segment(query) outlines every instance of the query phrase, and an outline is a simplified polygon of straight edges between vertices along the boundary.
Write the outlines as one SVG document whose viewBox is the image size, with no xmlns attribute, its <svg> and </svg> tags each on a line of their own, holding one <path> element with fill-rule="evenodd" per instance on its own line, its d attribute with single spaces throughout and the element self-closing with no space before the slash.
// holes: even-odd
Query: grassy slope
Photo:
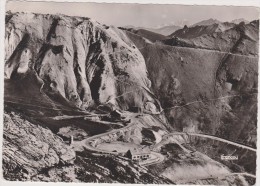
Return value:
<svg viewBox="0 0 260 186">
<path fill-rule="evenodd" d="M 140 50 L 145 58 L 148 71 L 148 75 L 152 83 L 152 88 L 161 103 L 163 108 L 167 108 L 188 103 L 195 101 L 204 101 L 186 106 L 165 111 L 171 125 L 178 130 L 182 130 L 194 126 L 196 130 L 200 130 L 206 133 L 217 134 L 224 137 L 254 146 L 256 142 L 254 138 L 256 125 L 256 105 L 253 103 L 256 102 L 256 96 L 251 94 L 256 92 L 257 78 L 257 58 L 244 56 L 237 56 L 230 54 L 226 54 L 216 51 L 201 49 L 197 49 L 181 47 L 175 47 L 158 44 L 149 44 Z M 232 98 L 212 101 L 208 99 L 215 99 L 224 96 L 241 95 L 245 96 L 235 96 Z M 232 90 L 228 92 L 225 88 L 226 81 L 232 84 Z M 174 77 L 180 82 L 180 86 L 176 87 L 173 82 Z M 132 36 L 132 40 L 136 43 L 139 38 Z M 236 80 L 239 76 L 242 79 Z M 247 112 L 249 108 L 251 112 Z"/>
<path fill-rule="evenodd" d="M 223 56 L 223 54 L 210 51 L 202 50 L 197 50 L 188 48 L 168 47 L 170 46 L 159 45 L 150 45 L 141 51 L 146 59 L 147 66 L 149 75 L 152 81 L 152 85 L 155 91 L 160 90 L 160 92 L 164 92 L 167 94 L 171 93 L 169 89 L 172 77 L 176 77 L 180 81 L 182 89 L 188 91 L 182 91 L 183 98 L 187 101 L 192 101 L 201 94 L 206 95 L 209 99 L 214 89 L 214 85 L 212 85 L 214 81 L 214 71 L 219 63 L 217 63 Z"/>
</svg>

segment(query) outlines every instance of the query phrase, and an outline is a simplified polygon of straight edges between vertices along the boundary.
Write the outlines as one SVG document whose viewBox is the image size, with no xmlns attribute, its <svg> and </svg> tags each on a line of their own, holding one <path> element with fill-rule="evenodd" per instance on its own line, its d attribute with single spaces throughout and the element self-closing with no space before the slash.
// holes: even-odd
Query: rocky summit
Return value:
<svg viewBox="0 0 260 186">
<path fill-rule="evenodd" d="M 4 112 L 3 139 L 3 175 L 6 180 L 30 181 L 132 183 L 181 184 L 250 185 L 255 184 L 256 164 L 256 147 L 258 70 L 259 21 L 245 22 L 222 22 L 211 19 L 189 26 L 169 28 L 160 31 L 120 27 L 108 26 L 86 17 L 75 17 L 58 14 L 15 13 L 7 12 L 5 26 Z M 224 155 L 233 155 L 237 160 L 227 161 Z"/>
</svg>

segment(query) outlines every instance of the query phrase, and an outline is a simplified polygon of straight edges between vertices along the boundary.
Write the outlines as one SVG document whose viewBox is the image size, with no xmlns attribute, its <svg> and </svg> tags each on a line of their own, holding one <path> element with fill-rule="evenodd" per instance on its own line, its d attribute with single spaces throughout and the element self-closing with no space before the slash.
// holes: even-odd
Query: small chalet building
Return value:
<svg viewBox="0 0 260 186">
<path fill-rule="evenodd" d="M 149 149 L 140 149 L 135 148 L 128 150 L 126 153 L 126 157 L 127 157 L 132 160 L 136 161 L 145 160 L 149 159 L 151 157 L 151 153 Z"/>
</svg>

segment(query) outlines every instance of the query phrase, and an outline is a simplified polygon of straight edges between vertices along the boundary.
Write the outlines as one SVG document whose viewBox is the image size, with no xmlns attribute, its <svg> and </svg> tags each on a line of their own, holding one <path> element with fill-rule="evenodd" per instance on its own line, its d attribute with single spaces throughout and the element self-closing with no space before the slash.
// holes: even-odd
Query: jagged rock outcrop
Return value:
<svg viewBox="0 0 260 186">
<path fill-rule="evenodd" d="M 23 74 L 29 71 L 35 71 L 38 77 L 43 80 L 43 85 L 42 90 L 46 92 L 53 97 L 61 96 L 74 106 L 82 108 L 86 108 L 94 103 L 110 103 L 122 109 L 127 109 L 131 106 L 137 106 L 142 107 L 146 101 L 154 102 L 153 97 L 149 91 L 150 85 L 144 60 L 141 54 L 135 45 L 126 36 L 123 31 L 113 27 L 102 25 L 95 21 L 87 18 L 77 17 L 72 17 L 61 15 L 46 15 L 27 13 L 7 14 L 5 45 L 5 78 L 9 79 L 18 74 Z"/>
<path fill-rule="evenodd" d="M 19 174 L 15 175 L 16 179 L 25 179 L 29 177 L 33 176 L 44 170 L 54 166 L 61 165 L 66 165 L 73 164 L 76 157 L 74 150 L 63 142 L 61 138 L 51 132 L 50 130 L 33 124 L 28 121 L 15 112 L 4 112 L 4 129 L 3 136 L 4 134 L 3 147 L 3 164 L 7 166 L 3 166 L 4 172 L 4 178 L 12 180 L 12 174 L 17 170 L 21 170 L 19 178 Z"/>
</svg>

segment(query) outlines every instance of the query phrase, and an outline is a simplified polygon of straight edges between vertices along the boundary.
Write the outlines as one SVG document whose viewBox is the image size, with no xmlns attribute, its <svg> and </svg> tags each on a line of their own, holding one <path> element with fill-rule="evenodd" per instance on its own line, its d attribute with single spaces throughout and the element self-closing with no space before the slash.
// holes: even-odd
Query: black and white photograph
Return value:
<svg viewBox="0 0 260 186">
<path fill-rule="evenodd" d="M 5 3 L 4 37 L 0 39 L 4 42 L 3 73 L 3 92 L 2 150 L 2 179 L 9 182 L 32 182 L 79 183 L 191 185 L 210 185 L 243 186 L 256 185 L 257 165 L 257 138 L 259 35 L 259 7 L 250 6 L 198 5 L 166 4 L 159 4 L 87 2 L 21 1 L 10 0 Z"/>
</svg>

